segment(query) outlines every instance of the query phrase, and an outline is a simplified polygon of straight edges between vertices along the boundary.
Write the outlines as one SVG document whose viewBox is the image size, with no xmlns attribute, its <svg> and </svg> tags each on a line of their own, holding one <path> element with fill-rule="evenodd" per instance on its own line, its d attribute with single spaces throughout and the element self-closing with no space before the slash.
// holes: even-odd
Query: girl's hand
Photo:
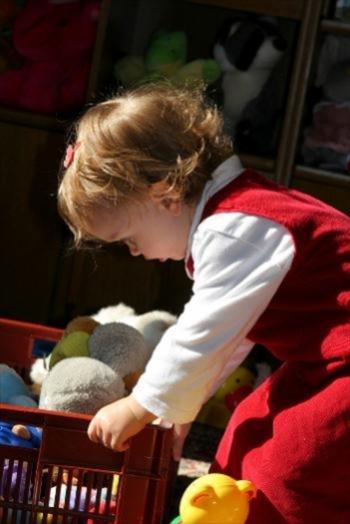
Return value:
<svg viewBox="0 0 350 524">
<path fill-rule="evenodd" d="M 91 421 L 88 428 L 88 436 L 93 442 L 100 443 L 112 450 L 122 452 L 129 448 L 129 438 L 141 431 L 145 425 L 155 419 L 156 417 L 145 409 L 130 395 L 105 406 L 99 410 Z"/>
</svg>

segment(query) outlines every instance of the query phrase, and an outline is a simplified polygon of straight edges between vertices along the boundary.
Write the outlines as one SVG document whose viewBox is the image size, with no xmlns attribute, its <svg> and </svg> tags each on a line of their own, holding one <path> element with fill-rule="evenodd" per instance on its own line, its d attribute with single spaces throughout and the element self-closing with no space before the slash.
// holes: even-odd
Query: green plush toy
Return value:
<svg viewBox="0 0 350 524">
<path fill-rule="evenodd" d="M 50 370 L 60 361 L 66 358 L 77 357 L 85 357 L 89 356 L 88 345 L 89 333 L 81 331 L 73 331 L 67 335 L 62 338 L 56 345 L 52 351 L 49 363 L 49 368 Z"/>
<path fill-rule="evenodd" d="M 159 30 L 154 35 L 145 56 L 145 62 L 146 70 L 151 73 L 156 73 L 168 78 L 171 78 L 173 74 L 186 63 L 187 51 L 187 39 L 184 31 L 167 32 L 163 30 Z"/>
<path fill-rule="evenodd" d="M 209 85 L 218 79 L 220 75 L 220 68 L 217 62 L 213 59 L 196 59 L 186 64 L 187 50 L 187 39 L 186 34 L 182 31 L 169 32 L 161 30 L 154 34 L 144 58 L 135 56 L 126 56 L 117 62 L 115 68 L 115 76 L 126 88 L 136 84 L 140 84 L 157 81 L 165 79 L 178 86 L 187 86 L 189 87 L 204 83 Z"/>
</svg>

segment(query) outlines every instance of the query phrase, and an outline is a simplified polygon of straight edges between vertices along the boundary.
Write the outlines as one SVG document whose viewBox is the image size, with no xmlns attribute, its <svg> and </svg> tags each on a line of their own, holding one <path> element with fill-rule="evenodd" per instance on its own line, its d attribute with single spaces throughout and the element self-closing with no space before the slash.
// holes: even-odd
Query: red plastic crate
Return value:
<svg viewBox="0 0 350 524">
<path fill-rule="evenodd" d="M 4 524 L 37 523 L 76 523 L 161 524 L 163 520 L 175 470 L 172 458 L 172 430 L 149 425 L 131 440 L 130 448 L 124 453 L 115 453 L 88 440 L 86 431 L 91 417 L 84 415 L 67 414 L 0 404 L 0 420 L 23 424 L 28 424 L 42 428 L 41 447 L 37 449 L 0 445 L 0 486 L 2 490 L 0 501 L 0 522 Z M 38 341 L 57 341 L 63 331 L 45 326 L 4 319 L 0 319 L 0 361 L 16 369 L 23 377 L 27 377 L 33 358 L 33 348 Z"/>
</svg>

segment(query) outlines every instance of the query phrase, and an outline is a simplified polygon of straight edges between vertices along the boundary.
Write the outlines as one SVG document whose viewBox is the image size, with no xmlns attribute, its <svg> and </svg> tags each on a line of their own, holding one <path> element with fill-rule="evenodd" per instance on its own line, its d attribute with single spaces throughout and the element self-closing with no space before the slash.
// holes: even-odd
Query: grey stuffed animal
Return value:
<svg viewBox="0 0 350 524">
<path fill-rule="evenodd" d="M 115 371 L 123 378 L 133 372 L 141 372 L 144 368 L 150 356 L 143 336 L 134 328 L 121 322 L 112 322 L 96 327 L 88 340 L 88 349 L 90 356 L 105 363 Z"/>
<path fill-rule="evenodd" d="M 119 399 L 125 395 L 125 386 L 122 377 L 107 365 L 93 358 L 87 357 L 72 357 L 59 361 L 45 378 L 42 387 L 39 402 L 39 408 L 58 411 L 82 413 L 92 415 L 105 405 Z"/>
</svg>

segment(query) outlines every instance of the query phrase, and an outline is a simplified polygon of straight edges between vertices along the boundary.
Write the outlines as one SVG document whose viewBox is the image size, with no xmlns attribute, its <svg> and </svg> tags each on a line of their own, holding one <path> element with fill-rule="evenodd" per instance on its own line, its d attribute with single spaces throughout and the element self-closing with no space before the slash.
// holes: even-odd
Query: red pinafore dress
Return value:
<svg viewBox="0 0 350 524">
<path fill-rule="evenodd" d="M 264 312 L 248 335 L 249 339 L 266 347 L 283 362 L 279 369 L 236 408 L 220 443 L 211 471 L 227 473 L 237 479 L 251 480 L 258 489 L 257 497 L 252 501 L 247 524 L 350 524 L 350 218 L 340 212 L 308 195 L 273 184 L 257 173 L 247 170 L 212 197 L 204 209 L 202 219 L 216 213 L 241 212 L 270 219 L 286 227 L 292 236 L 295 244 L 295 254 L 291 268 Z"/>
</svg>

